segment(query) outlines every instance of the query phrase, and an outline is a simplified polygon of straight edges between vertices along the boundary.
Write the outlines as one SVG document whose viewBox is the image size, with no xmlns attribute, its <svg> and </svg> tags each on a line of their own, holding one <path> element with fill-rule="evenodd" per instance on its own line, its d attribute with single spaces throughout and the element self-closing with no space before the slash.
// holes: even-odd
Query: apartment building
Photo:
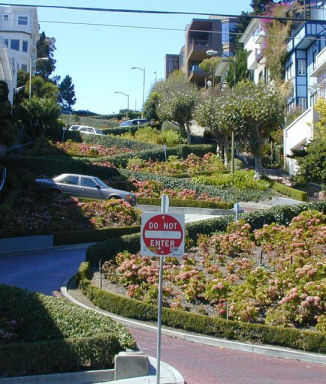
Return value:
<svg viewBox="0 0 326 384">
<path fill-rule="evenodd" d="M 39 29 L 37 13 L 37 8 L 33 7 L 0 6 L 0 79 L 4 80 L 8 83 L 9 91 L 9 98 L 12 103 L 17 83 L 17 75 L 19 70 L 23 70 L 26 72 L 35 72 L 35 61 L 37 57 L 37 52 L 36 43 L 39 38 Z"/>
<path fill-rule="evenodd" d="M 235 29 L 237 18 L 230 18 L 212 17 L 208 19 L 193 19 L 189 25 L 187 25 L 185 35 L 185 44 L 179 55 L 179 69 L 183 70 L 187 75 L 189 80 L 200 87 L 204 87 L 209 74 L 199 68 L 199 64 L 205 59 L 211 57 L 209 52 L 213 52 L 218 56 L 233 56 L 235 52 L 235 45 L 233 32 Z M 166 55 L 166 68 L 168 65 L 168 60 L 177 62 L 176 57 L 172 58 L 173 55 Z M 167 76 L 170 73 L 166 71 Z"/>
<path fill-rule="evenodd" d="M 299 117 L 284 129 L 284 145 L 285 165 L 291 175 L 297 173 L 297 165 L 295 160 L 285 156 L 292 155 L 294 150 L 302 148 L 302 146 L 308 144 L 314 137 L 313 124 L 318 117 L 313 109 L 313 105 L 318 97 L 325 97 L 326 61 L 326 8 L 325 1 L 307 0 L 305 16 L 313 20 L 318 20 L 311 22 L 309 21 L 297 23 L 292 31 L 292 35 L 287 44 L 288 58 L 285 65 L 285 80 L 292 82 L 292 93 L 287 102 L 287 108 L 289 112 L 297 110 L 300 114 Z"/>
</svg>

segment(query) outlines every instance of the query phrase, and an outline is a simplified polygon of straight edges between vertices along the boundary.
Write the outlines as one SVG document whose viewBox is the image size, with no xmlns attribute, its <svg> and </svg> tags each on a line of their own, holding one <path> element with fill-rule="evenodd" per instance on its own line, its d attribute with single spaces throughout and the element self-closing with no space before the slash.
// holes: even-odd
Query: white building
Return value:
<svg viewBox="0 0 326 384">
<path fill-rule="evenodd" d="M 17 83 L 17 76 L 18 70 L 23 70 L 26 72 L 35 72 L 35 61 L 37 57 L 37 52 L 36 43 L 39 38 L 39 29 L 37 13 L 37 8 L 30 7 L 0 6 L 0 80 L 4 80 L 8 83 L 9 91 L 9 100 L 13 102 L 13 96 Z"/>
</svg>

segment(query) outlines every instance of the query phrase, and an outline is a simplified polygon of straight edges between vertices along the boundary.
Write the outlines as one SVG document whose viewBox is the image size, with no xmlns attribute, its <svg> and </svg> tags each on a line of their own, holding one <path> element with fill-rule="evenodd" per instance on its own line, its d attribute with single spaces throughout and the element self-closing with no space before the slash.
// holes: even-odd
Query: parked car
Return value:
<svg viewBox="0 0 326 384">
<path fill-rule="evenodd" d="M 102 130 L 92 127 L 86 126 L 80 126 L 78 129 L 78 131 L 83 133 L 86 134 L 103 135 L 105 134 L 102 131 Z"/>
<path fill-rule="evenodd" d="M 138 125 L 150 124 L 150 121 L 147 119 L 135 119 L 131 120 L 127 120 L 121 123 L 120 126 L 121 127 L 128 127 Z"/>
<path fill-rule="evenodd" d="M 70 131 L 74 131 L 79 129 L 80 125 L 71 125 L 68 130 Z"/>
<path fill-rule="evenodd" d="M 35 179 L 35 189 L 40 192 L 65 193 L 76 196 L 98 199 L 123 199 L 132 205 L 136 205 L 136 198 L 134 194 L 129 192 L 112 188 L 96 177 L 87 175 L 73 174 L 69 174 L 65 173 L 55 177 L 52 179 Z"/>
</svg>

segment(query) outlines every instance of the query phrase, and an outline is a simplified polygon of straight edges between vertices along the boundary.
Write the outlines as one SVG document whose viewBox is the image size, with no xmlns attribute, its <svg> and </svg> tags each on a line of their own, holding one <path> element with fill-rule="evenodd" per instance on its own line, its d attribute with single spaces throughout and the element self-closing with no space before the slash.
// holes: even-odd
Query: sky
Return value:
<svg viewBox="0 0 326 384">
<path fill-rule="evenodd" d="M 129 95 L 129 108 L 141 110 L 143 93 L 143 71 L 136 69 L 132 70 L 132 67 L 145 68 L 145 99 L 156 80 L 165 79 L 165 54 L 178 54 L 185 41 L 185 26 L 191 22 L 192 18 L 205 18 L 205 16 L 177 15 L 156 15 L 115 13 L 38 8 L 38 16 L 40 28 L 47 36 L 56 38 L 54 57 L 57 61 L 55 75 L 60 75 L 62 79 L 67 75 L 71 76 L 75 89 L 77 101 L 73 108 L 87 110 L 101 114 L 111 114 L 127 107 L 128 97 L 114 92 L 122 92 Z M 250 0 L 202 0 L 198 1 L 190 0 L 164 0 L 158 1 L 138 0 L 36 0 L 8 0 L 8 4 L 23 4 L 105 8 L 200 12 L 228 14 L 239 14 L 243 11 L 250 11 Z M 168 30 L 137 28 L 135 26 L 173 29 Z M 87 25 L 79 23 L 98 24 L 103 25 Z"/>
</svg>

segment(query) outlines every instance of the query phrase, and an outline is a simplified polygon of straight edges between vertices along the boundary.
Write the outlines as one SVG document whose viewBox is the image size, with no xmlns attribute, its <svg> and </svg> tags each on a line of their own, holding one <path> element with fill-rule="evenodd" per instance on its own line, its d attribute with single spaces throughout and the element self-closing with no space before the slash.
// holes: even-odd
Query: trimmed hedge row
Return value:
<svg viewBox="0 0 326 384">
<path fill-rule="evenodd" d="M 162 313 L 162 323 L 168 326 L 181 329 L 192 332 L 200 333 L 216 337 L 249 342 L 275 345 L 308 351 L 322 353 L 326 352 L 326 333 L 286 328 L 269 327 L 265 325 L 240 322 L 233 321 L 180 311 L 167 308 L 163 308 Z M 82 291 L 93 303 L 102 309 L 125 317 L 148 321 L 157 321 L 157 307 L 137 300 L 124 297 L 105 291 L 93 286 L 88 278 L 90 271 L 90 263 L 83 263 L 79 273 L 79 284 Z"/>
<path fill-rule="evenodd" d="M 67 158 L 63 159 L 44 157 L 33 157 L 11 156 L 2 158 L 2 165 L 7 168 L 8 177 L 16 177 L 20 174 L 20 170 L 24 175 L 26 170 L 35 175 L 45 175 L 52 176 L 64 173 L 91 174 L 101 177 L 109 178 L 116 176 L 121 176 L 120 171 L 114 168 L 98 166 L 85 161 L 85 159 L 71 159 Z"/>
<path fill-rule="evenodd" d="M 107 228 L 95 230 L 71 231 L 67 232 L 55 233 L 53 242 L 55 246 L 61 245 L 72 244 L 93 242 L 97 242 L 137 232 L 140 233 L 140 226 L 126 226 L 120 227 Z"/>
<path fill-rule="evenodd" d="M 134 347 L 135 343 L 129 332 L 122 326 L 113 320 L 104 316 L 79 307 L 65 300 L 34 293 L 15 287 L 0 284 L 0 319 L 1 327 L 6 332 L 10 342 L 5 343 L 4 333 L 0 335 L 0 376 L 33 374 L 69 371 L 94 368 L 107 368 L 112 366 L 112 357 L 120 351 Z"/>
<path fill-rule="evenodd" d="M 98 336 L 79 338 L 74 338 L 59 340 L 44 341 L 27 343 L 20 343 L 4 344 L 0 345 L 0 377 L 40 374 L 77 371 L 85 369 L 103 369 L 112 368 L 114 356 L 121 351 L 121 347 L 116 337 L 107 334 L 97 335 Z"/>
<path fill-rule="evenodd" d="M 214 202 L 201 200 L 187 199 L 184 200 L 180 199 L 169 199 L 169 205 L 176 207 L 195 207 L 200 208 L 223 209 L 229 209 L 233 208 L 234 202 L 226 202 L 222 201 L 218 202 Z M 152 205 L 161 205 L 161 198 L 157 198 L 137 197 L 137 204 Z"/>
<path fill-rule="evenodd" d="M 125 133 L 130 133 L 134 134 L 138 129 L 148 125 L 133 125 L 135 126 L 125 127 L 117 127 L 107 128 L 102 130 L 104 134 L 109 135 L 117 135 L 115 136 L 121 135 Z"/>
<path fill-rule="evenodd" d="M 119 148 L 130 148 L 139 151 L 141 150 L 154 149 L 162 146 L 154 144 L 145 143 L 133 140 L 128 140 L 112 136 L 96 135 L 83 134 L 77 131 L 68 131 L 66 139 L 71 139 L 77 142 L 84 142 L 88 144 L 98 144 L 109 147 L 113 146 L 117 146 Z"/>
<path fill-rule="evenodd" d="M 280 206 L 269 209 L 242 214 L 241 217 L 249 223 L 253 229 L 261 228 L 265 224 L 270 224 L 273 222 L 284 225 L 288 225 L 292 219 L 303 211 L 310 209 L 314 209 L 326 213 L 326 201 L 318 202 L 306 203 L 288 206 Z M 100 258 L 104 261 L 112 259 L 117 253 L 127 249 L 130 253 L 138 252 L 140 248 L 140 234 L 132 234 L 113 239 L 109 241 L 104 241 L 91 246 L 87 249 L 86 258 L 92 265 L 98 265 Z M 189 238 L 196 244 L 198 235 L 203 234 L 209 235 L 216 232 L 225 231 L 228 225 L 234 220 L 234 216 L 230 215 L 193 223 L 186 224 L 186 231 Z"/>
<path fill-rule="evenodd" d="M 144 160 L 148 160 L 150 158 L 155 161 L 165 161 L 165 157 L 162 145 L 155 145 L 155 148 L 149 149 L 143 148 L 143 150 L 139 152 L 135 153 L 128 153 L 100 159 L 98 158 L 91 161 L 102 162 L 108 161 L 114 164 L 118 167 L 126 167 L 129 159 L 136 157 Z M 187 158 L 191 153 L 201 157 L 206 153 L 214 151 L 215 147 L 211 145 L 180 145 L 175 147 L 168 147 L 166 150 L 167 156 L 173 155 L 183 159 Z"/>
<path fill-rule="evenodd" d="M 308 197 L 307 192 L 301 191 L 290 187 L 283 184 L 279 183 L 275 181 L 270 180 L 272 183 L 272 188 L 276 191 L 280 192 L 282 194 L 290 197 L 299 201 L 303 201 L 304 202 L 308 201 Z"/>
</svg>

